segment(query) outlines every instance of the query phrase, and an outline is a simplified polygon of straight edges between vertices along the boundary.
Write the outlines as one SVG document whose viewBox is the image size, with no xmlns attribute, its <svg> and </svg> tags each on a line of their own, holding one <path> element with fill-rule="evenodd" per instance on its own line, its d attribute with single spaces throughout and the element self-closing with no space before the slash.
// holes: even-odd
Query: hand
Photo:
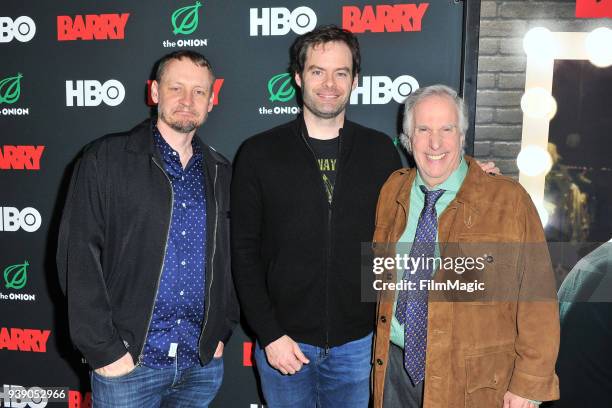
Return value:
<svg viewBox="0 0 612 408">
<path fill-rule="evenodd" d="M 477 163 L 481 168 L 484 172 L 499 175 L 501 175 L 501 172 L 499 168 L 495 166 L 495 162 L 488 162 L 484 163 L 477 160 Z"/>
<path fill-rule="evenodd" d="M 300 349 L 298 344 L 286 335 L 283 336 L 269 344 L 265 348 L 266 356 L 269 363 L 272 367 L 278 370 L 285 375 L 289 374 L 293 375 L 301 369 L 304 363 L 308 365 L 309 361 L 305 356 Z"/>
<path fill-rule="evenodd" d="M 213 356 L 213 358 L 219 359 L 220 358 L 223 356 L 224 346 L 224 344 L 221 340 L 220 342 L 219 340 L 218 345 Z"/>
<path fill-rule="evenodd" d="M 135 367 L 132 357 L 128 352 L 118 360 L 110 364 L 94 370 L 96 373 L 104 377 L 117 377 L 125 375 L 132 371 Z"/>
<path fill-rule="evenodd" d="M 536 404 L 531 403 L 530 400 L 521 397 L 508 391 L 504 394 L 503 403 L 503 408 L 538 408 Z"/>
</svg>

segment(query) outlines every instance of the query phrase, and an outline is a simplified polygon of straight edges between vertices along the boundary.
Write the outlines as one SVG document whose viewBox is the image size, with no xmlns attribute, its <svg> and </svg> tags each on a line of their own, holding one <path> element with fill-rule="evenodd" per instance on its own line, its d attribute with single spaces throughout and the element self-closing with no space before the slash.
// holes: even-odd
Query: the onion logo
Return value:
<svg viewBox="0 0 612 408">
<path fill-rule="evenodd" d="M 10 266 L 5 269 L 3 273 L 5 282 L 5 287 L 11 289 L 22 289 L 26 285 L 27 281 L 27 268 L 29 265 L 28 261 L 24 261 L 24 264 L 18 264 Z"/>
<path fill-rule="evenodd" d="M 6 78 L 0 81 L 0 104 L 3 103 L 11 104 L 15 102 L 19 99 L 20 95 L 20 81 L 22 77 L 22 73 L 19 73 L 15 76 Z"/>
<path fill-rule="evenodd" d="M 173 31 L 174 34 L 183 34 L 185 35 L 193 33 L 196 29 L 198 25 L 199 21 L 198 10 L 201 6 L 201 2 L 197 1 L 193 6 L 186 6 L 181 8 L 174 11 L 171 17 L 172 21 Z M 180 19 L 180 23 L 178 25 L 176 21 Z"/>
<path fill-rule="evenodd" d="M 269 100 L 274 102 L 275 101 L 286 102 L 293 98 L 295 94 L 295 89 L 292 84 L 291 74 L 287 73 L 282 73 L 272 77 L 268 82 L 268 90 L 270 95 Z"/>
</svg>

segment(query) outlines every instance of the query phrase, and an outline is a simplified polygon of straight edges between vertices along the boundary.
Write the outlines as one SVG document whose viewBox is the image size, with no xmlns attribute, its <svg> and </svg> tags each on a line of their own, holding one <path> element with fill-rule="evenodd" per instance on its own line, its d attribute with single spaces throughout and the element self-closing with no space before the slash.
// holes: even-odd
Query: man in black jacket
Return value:
<svg viewBox="0 0 612 408">
<path fill-rule="evenodd" d="M 360 243 L 372 240 L 376 204 L 380 188 L 391 173 L 402 165 L 390 138 L 379 132 L 345 120 L 345 110 L 351 91 L 356 86 L 360 65 L 359 45 L 354 35 L 335 26 L 325 26 L 299 37 L 292 47 L 292 71 L 303 96 L 303 114 L 294 121 L 255 136 L 245 142 L 236 158 L 232 188 L 232 245 L 234 278 L 245 317 L 257 336 L 255 356 L 266 402 L 270 407 L 364 407 L 368 406 L 371 348 L 375 303 L 361 302 L 360 267 Z"/>
<path fill-rule="evenodd" d="M 61 223 L 57 259 L 60 282 L 67 297 L 71 338 L 91 366 L 92 397 L 95 407 L 207 406 L 220 387 L 223 371 L 222 352 L 239 317 L 230 270 L 228 210 L 231 167 L 227 159 L 202 142 L 195 133 L 213 107 L 213 72 L 207 59 L 193 51 L 178 51 L 161 59 L 150 93 L 157 105 L 158 117 L 144 122 L 127 132 L 103 137 L 89 144 L 76 164 Z"/>
</svg>

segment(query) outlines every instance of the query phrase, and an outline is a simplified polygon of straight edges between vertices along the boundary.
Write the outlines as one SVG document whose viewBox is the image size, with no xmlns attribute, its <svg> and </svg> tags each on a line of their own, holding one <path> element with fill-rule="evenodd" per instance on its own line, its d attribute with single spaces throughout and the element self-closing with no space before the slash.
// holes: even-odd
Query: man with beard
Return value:
<svg viewBox="0 0 612 408">
<path fill-rule="evenodd" d="M 291 48 L 291 71 L 303 97 L 303 114 L 293 121 L 252 137 L 243 144 L 236 158 L 232 188 L 232 251 L 234 279 L 245 317 L 257 337 L 255 357 L 266 402 L 270 407 L 367 407 L 369 400 L 369 379 L 375 304 L 361 301 L 360 262 L 361 242 L 372 241 L 377 195 L 388 176 L 402 164 L 389 136 L 344 119 L 351 91 L 357 86 L 360 67 L 359 43 L 352 33 L 334 26 L 324 26 L 298 37 Z"/>
<path fill-rule="evenodd" d="M 205 57 L 193 51 L 179 51 L 161 58 L 151 89 L 152 100 L 157 103 L 158 117 L 146 120 L 128 132 L 106 136 L 89 144 L 76 164 L 60 228 L 57 262 L 61 285 L 67 296 L 71 338 L 91 366 L 92 399 L 95 407 L 207 406 L 220 387 L 223 373 L 223 349 L 239 316 L 230 272 L 228 210 L 231 167 L 227 160 L 194 135 L 213 107 L 214 73 Z"/>
</svg>

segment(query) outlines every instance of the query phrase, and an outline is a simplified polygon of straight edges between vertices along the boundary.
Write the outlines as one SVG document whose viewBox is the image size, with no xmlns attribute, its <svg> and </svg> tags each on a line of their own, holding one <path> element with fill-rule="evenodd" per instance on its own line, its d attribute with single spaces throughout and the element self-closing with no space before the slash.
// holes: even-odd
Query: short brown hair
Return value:
<svg viewBox="0 0 612 408">
<path fill-rule="evenodd" d="M 197 52 L 189 50 L 183 50 L 179 51 L 176 51 L 166 55 L 159 60 L 157 67 L 155 76 L 155 80 L 159 83 L 165 71 L 167 65 L 170 61 L 175 60 L 181 60 L 184 58 L 188 59 L 198 66 L 203 68 L 207 68 L 211 74 L 214 82 L 214 73 L 211 65 L 207 58 L 203 55 Z"/>
<path fill-rule="evenodd" d="M 360 52 L 359 43 L 355 35 L 349 31 L 341 28 L 335 25 L 327 25 L 316 28 L 312 31 L 297 37 L 292 46 L 290 51 L 291 57 L 290 70 L 292 74 L 303 74 L 307 53 L 309 48 L 318 45 L 336 41 L 345 43 L 351 51 L 353 64 L 351 73 L 353 77 L 360 72 Z"/>
</svg>

